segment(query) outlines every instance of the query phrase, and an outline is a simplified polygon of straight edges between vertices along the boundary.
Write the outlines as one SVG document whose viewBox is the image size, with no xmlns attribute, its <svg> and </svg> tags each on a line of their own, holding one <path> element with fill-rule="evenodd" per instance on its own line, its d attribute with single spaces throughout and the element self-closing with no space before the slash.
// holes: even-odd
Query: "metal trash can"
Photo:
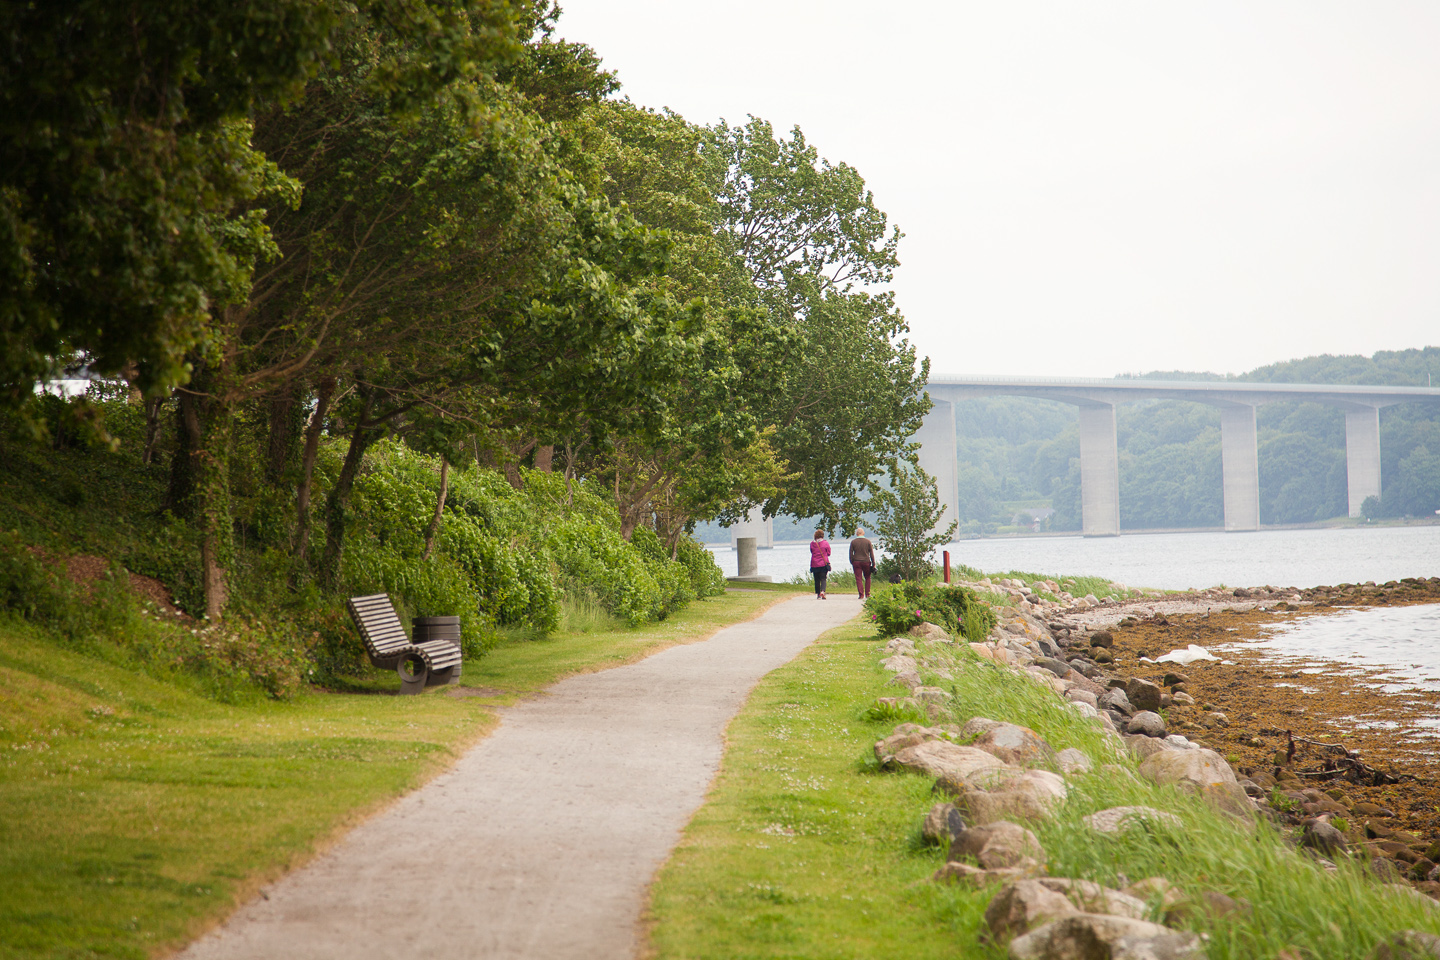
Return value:
<svg viewBox="0 0 1440 960">
<path fill-rule="evenodd" d="M 461 646 L 460 616 L 431 616 L 412 618 L 412 642 L 418 643 L 443 640 L 451 643 L 458 648 Z M 452 670 L 448 683 L 459 683 L 462 665 L 457 664 Z"/>
</svg>

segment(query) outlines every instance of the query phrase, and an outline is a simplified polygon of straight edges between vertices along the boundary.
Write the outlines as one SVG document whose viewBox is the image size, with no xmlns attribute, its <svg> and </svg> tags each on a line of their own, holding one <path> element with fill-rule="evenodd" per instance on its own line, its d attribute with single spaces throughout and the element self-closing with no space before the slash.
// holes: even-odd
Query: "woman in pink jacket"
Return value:
<svg viewBox="0 0 1440 960">
<path fill-rule="evenodd" d="M 814 580 L 817 599 L 826 599 L 826 578 L 831 568 L 830 563 L 831 545 L 826 541 L 822 530 L 816 530 L 810 545 L 811 559 L 810 569 Z"/>
</svg>

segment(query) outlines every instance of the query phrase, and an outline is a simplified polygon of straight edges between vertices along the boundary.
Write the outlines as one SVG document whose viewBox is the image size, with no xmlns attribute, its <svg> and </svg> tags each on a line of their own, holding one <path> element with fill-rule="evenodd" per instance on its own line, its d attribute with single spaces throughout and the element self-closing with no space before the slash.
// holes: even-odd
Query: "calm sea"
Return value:
<svg viewBox="0 0 1440 960">
<path fill-rule="evenodd" d="M 1051 537 L 970 540 L 948 545 L 952 560 L 992 573 L 1015 570 L 1048 575 L 1094 575 L 1135 587 L 1173 589 L 1260 585 L 1304 587 L 1373 581 L 1379 583 L 1411 576 L 1440 576 L 1440 525 L 1426 526 L 1264 531 L 1249 533 L 1206 532 L 1127 535 L 1113 538 Z M 758 552 L 760 572 L 780 581 L 808 573 L 808 546 L 802 543 L 784 543 Z M 726 575 L 736 575 L 736 555 L 727 545 L 711 546 Z M 836 569 L 846 569 L 844 541 L 835 541 Z"/>
</svg>

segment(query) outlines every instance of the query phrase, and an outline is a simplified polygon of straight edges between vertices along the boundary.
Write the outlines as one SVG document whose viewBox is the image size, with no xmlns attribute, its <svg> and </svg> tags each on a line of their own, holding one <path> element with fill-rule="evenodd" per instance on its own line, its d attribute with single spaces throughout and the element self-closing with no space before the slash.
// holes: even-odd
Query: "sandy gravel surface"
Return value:
<svg viewBox="0 0 1440 960">
<path fill-rule="evenodd" d="M 499 729 L 464 756 L 455 768 L 356 829 L 331 851 L 276 884 L 237 912 L 229 922 L 180 954 L 188 960 L 466 958 L 547 960 L 633 958 L 640 946 L 638 923 L 646 888 L 703 798 L 721 762 L 724 729 L 761 676 L 789 661 L 822 632 L 860 613 L 858 599 L 841 595 L 824 602 L 805 596 L 777 605 L 755 620 L 724 629 L 708 641 L 669 648 L 635 664 L 569 679 L 506 712 Z"/>
</svg>

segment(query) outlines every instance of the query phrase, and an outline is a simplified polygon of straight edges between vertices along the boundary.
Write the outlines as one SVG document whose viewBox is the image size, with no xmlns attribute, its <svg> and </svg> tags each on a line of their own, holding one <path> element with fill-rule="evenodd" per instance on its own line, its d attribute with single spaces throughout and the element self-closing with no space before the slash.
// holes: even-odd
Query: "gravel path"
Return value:
<svg viewBox="0 0 1440 960">
<path fill-rule="evenodd" d="M 179 956 L 192 960 L 329 960 L 477 958 L 543 960 L 634 958 L 640 946 L 639 924 L 646 888 L 703 798 L 721 762 L 724 729 L 762 676 L 792 659 L 822 632 L 860 613 L 857 598 L 841 596 L 822 602 L 806 596 L 778 604 L 756 620 L 726 628 L 705 642 L 672 647 L 632 665 L 568 679 L 508 711 L 496 731 L 466 754 L 454 768 L 354 830 L 332 850 L 273 886 Z"/>
</svg>

